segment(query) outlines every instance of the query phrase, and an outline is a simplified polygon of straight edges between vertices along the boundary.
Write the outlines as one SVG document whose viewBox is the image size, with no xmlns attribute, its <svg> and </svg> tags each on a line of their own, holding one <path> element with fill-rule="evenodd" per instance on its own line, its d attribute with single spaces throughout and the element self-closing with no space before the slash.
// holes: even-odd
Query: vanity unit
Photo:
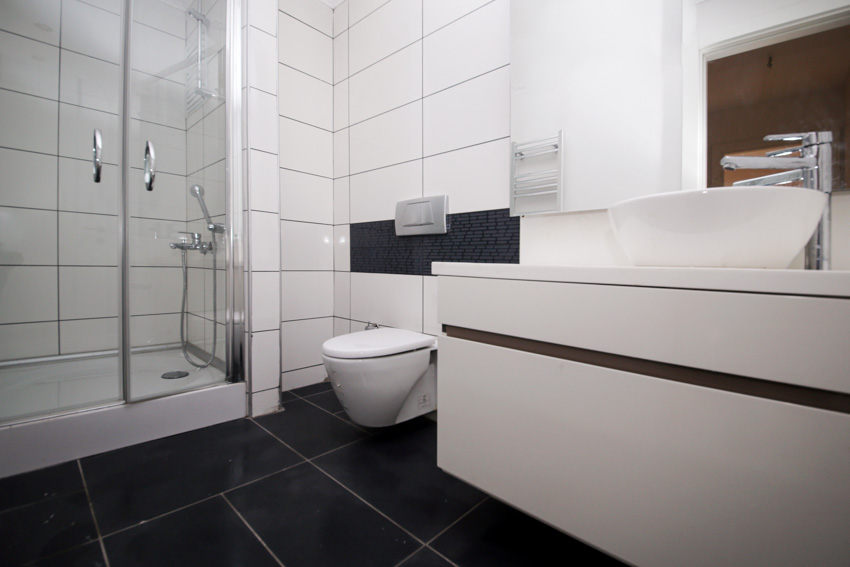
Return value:
<svg viewBox="0 0 850 567">
<path fill-rule="evenodd" d="M 439 276 L 439 318 L 447 337 L 440 337 L 438 465 L 448 472 L 539 519 L 630 564 L 649 567 L 712 566 L 850 566 L 850 272 L 730 269 L 581 267 L 433 263 L 432 271 Z"/>
</svg>

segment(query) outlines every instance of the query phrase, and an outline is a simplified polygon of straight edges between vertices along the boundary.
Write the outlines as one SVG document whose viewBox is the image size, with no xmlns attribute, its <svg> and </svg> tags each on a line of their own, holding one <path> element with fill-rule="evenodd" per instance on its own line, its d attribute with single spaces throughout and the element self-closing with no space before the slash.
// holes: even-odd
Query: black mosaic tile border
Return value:
<svg viewBox="0 0 850 567">
<path fill-rule="evenodd" d="M 431 263 L 437 261 L 491 263 L 519 263 L 519 217 L 510 217 L 508 208 L 484 211 L 450 214 L 447 219 L 448 233 L 441 235 L 425 235 L 400 237 L 395 235 L 394 220 L 350 224 L 351 272 L 357 272 L 415 275 L 431 275 Z"/>
</svg>

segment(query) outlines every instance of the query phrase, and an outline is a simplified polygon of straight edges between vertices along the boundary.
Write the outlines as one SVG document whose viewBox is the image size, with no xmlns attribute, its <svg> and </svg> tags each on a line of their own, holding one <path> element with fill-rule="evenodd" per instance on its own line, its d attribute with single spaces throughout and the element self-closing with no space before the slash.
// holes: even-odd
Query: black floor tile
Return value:
<svg viewBox="0 0 850 567">
<path fill-rule="evenodd" d="M 28 567 L 105 567 L 106 565 L 99 541 L 97 541 L 77 547 L 65 552 L 42 559 L 33 563 Z"/>
<path fill-rule="evenodd" d="M 82 460 L 83 469 L 101 531 L 104 535 L 173 510 L 295 464 L 302 459 L 249 420 L 241 419 L 97 455 Z"/>
<path fill-rule="evenodd" d="M 426 418 L 419 418 L 380 431 L 361 441 L 316 459 L 315 464 L 327 472 L 400 525 L 424 541 L 431 539 L 485 498 L 483 493 L 439 469 L 436 464 L 437 442 L 436 423 Z"/>
<path fill-rule="evenodd" d="M 313 395 L 309 397 L 309 402 L 320 407 L 326 411 L 332 413 L 336 413 L 344 411 L 344 408 L 333 391 Z"/>
<path fill-rule="evenodd" d="M 423 548 L 410 558 L 401 564 L 400 567 L 452 567 L 451 564 L 432 551 L 426 548 Z"/>
<path fill-rule="evenodd" d="M 393 567 L 422 545 L 309 463 L 303 464 L 230 492 L 226 495 L 247 521 L 287 567 Z"/>
<path fill-rule="evenodd" d="M 221 567 L 243 566 L 248 567 L 278 567 L 277 562 L 222 497 L 219 496 L 104 538 L 104 543 L 111 567 L 184 567 L 188 566 Z"/>
<path fill-rule="evenodd" d="M 85 492 L 75 492 L 9 510 L 0 514 L 0 565 L 6 566 L 21 565 L 97 539 L 97 534 Z"/>
<path fill-rule="evenodd" d="M 429 545 L 460 567 L 527 567 L 561 565 L 577 565 L 597 567 L 625 567 L 622 563 L 496 500 L 489 499 Z"/>
<path fill-rule="evenodd" d="M 303 400 L 284 403 L 282 411 L 255 418 L 257 422 L 301 454 L 309 459 L 362 438 L 368 434 L 351 424 L 335 417 Z"/>
<path fill-rule="evenodd" d="M 332 391 L 332 385 L 327 381 L 298 388 L 290 391 L 293 394 L 299 397 L 308 397 L 320 393 Z"/>
<path fill-rule="evenodd" d="M 76 460 L 65 463 L 26 473 L 0 479 L 0 511 L 69 493 L 84 490 Z"/>
</svg>

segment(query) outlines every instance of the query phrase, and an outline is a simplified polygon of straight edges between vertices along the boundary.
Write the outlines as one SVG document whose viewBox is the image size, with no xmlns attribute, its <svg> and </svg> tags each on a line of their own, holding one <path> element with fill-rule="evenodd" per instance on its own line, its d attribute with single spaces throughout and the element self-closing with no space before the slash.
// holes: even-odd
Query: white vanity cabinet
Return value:
<svg viewBox="0 0 850 567">
<path fill-rule="evenodd" d="M 433 264 L 439 279 L 439 318 L 448 336 L 440 338 L 438 465 L 445 470 L 508 503 L 628 563 L 640 566 L 850 566 L 850 278 L 848 273 L 822 274 L 737 270 L 700 278 L 684 270 L 547 268 Z"/>
</svg>

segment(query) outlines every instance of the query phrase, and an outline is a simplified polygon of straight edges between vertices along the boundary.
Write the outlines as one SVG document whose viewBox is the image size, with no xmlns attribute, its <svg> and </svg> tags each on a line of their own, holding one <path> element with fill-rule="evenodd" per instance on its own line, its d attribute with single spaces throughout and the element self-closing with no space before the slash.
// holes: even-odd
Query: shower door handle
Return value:
<svg viewBox="0 0 850 567">
<path fill-rule="evenodd" d="M 100 129 L 95 128 L 93 135 L 93 179 L 94 183 L 101 183 L 102 159 L 102 135 Z"/>
<path fill-rule="evenodd" d="M 155 160 L 155 152 L 154 147 L 151 141 L 147 140 L 145 145 L 144 166 L 144 177 L 145 187 L 147 191 L 153 191 L 156 172 Z"/>
</svg>

